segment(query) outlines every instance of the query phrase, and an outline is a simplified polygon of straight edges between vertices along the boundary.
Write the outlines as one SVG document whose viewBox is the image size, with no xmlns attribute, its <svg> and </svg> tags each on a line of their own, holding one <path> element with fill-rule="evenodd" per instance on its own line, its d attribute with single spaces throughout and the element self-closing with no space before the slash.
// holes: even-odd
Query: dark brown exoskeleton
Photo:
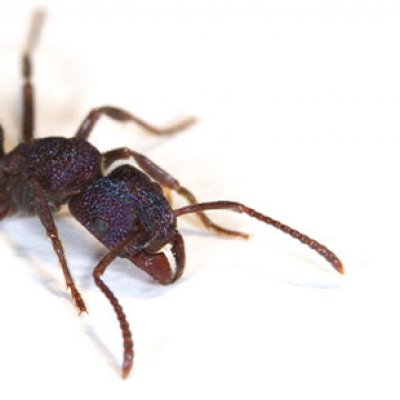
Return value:
<svg viewBox="0 0 400 400">
<path fill-rule="evenodd" d="M 204 225 L 215 232 L 232 236 L 247 237 L 244 233 L 227 229 L 215 224 L 203 212 L 207 210 L 226 209 L 249 215 L 286 233 L 304 243 L 324 257 L 338 272 L 343 273 L 343 266 L 336 255 L 320 243 L 293 229 L 240 203 L 228 201 L 198 203 L 194 195 L 169 174 L 145 156 L 127 148 L 121 148 L 101 153 L 87 141 L 92 130 L 102 115 L 123 122 L 134 122 L 149 132 L 159 135 L 171 134 L 190 126 L 194 121 L 193 117 L 166 129 L 157 129 L 124 110 L 108 106 L 93 109 L 83 121 L 73 138 L 53 137 L 34 139 L 34 90 L 31 80 L 31 54 L 36 42 L 43 19 L 43 12 L 36 12 L 34 16 L 27 46 L 23 55 L 23 105 L 22 142 L 9 153 L 5 153 L 3 147 L 4 134 L 0 126 L 0 219 L 15 213 L 37 214 L 50 239 L 63 271 L 67 286 L 80 312 L 86 312 L 86 307 L 70 273 L 54 220 L 53 215 L 62 205 L 67 204 L 73 216 L 110 250 L 94 269 L 93 275 L 96 284 L 109 300 L 118 318 L 122 332 L 124 348 L 122 373 L 125 378 L 131 369 L 133 358 L 133 343 L 130 329 L 124 313 L 117 299 L 102 279 L 102 275 L 113 260 L 118 257 L 127 258 L 161 284 L 171 284 L 181 277 L 185 266 L 184 241 L 177 228 L 177 216 L 196 212 Z M 189 202 L 188 206 L 173 210 L 163 191 L 162 187 L 175 191 Z M 114 169 L 110 174 L 105 173 L 114 161 L 133 158 L 141 170 L 127 164 Z M 169 243 L 176 264 L 172 267 L 163 250 Z"/>
</svg>

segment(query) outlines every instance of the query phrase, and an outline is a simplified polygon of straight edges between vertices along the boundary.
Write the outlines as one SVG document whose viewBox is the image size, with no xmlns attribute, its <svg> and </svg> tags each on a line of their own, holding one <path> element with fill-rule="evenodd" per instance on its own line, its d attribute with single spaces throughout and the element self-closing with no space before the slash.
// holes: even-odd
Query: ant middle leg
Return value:
<svg viewBox="0 0 400 400">
<path fill-rule="evenodd" d="M 27 41 L 22 57 L 22 75 L 23 79 L 22 102 L 22 143 L 31 143 L 33 139 L 34 131 L 34 87 L 31 80 L 32 72 L 32 53 L 37 44 L 41 29 L 43 25 L 45 14 L 43 10 L 38 10 L 33 14 L 32 18 Z"/>
<path fill-rule="evenodd" d="M 103 153 L 103 162 L 104 168 L 108 167 L 115 161 L 132 157 L 136 161 L 140 168 L 152 178 L 164 186 L 176 192 L 187 200 L 189 204 L 194 205 L 198 203 L 196 197 L 186 188 L 182 186 L 177 179 L 176 179 L 144 155 L 127 148 L 119 148 Z M 245 233 L 224 228 L 211 221 L 206 214 L 202 212 L 198 212 L 197 214 L 204 226 L 209 229 L 217 233 L 232 236 L 238 236 L 247 239 L 248 235 Z"/>
<path fill-rule="evenodd" d="M 133 122 L 149 132 L 156 135 L 170 135 L 187 128 L 196 122 L 195 117 L 190 117 L 166 128 L 157 128 L 128 112 L 122 109 L 110 106 L 105 106 L 96 108 L 90 111 L 86 118 L 84 119 L 75 135 L 75 137 L 87 140 L 95 125 L 102 115 L 108 116 L 110 118 L 120 122 Z"/>
</svg>

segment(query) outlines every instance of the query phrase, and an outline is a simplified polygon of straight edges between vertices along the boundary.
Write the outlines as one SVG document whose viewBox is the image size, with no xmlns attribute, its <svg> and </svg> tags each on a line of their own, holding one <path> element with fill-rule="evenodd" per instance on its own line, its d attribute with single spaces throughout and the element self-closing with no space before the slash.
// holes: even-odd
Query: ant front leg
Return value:
<svg viewBox="0 0 400 400">
<path fill-rule="evenodd" d="M 176 179 L 144 155 L 127 148 L 119 148 L 103 153 L 103 162 L 104 168 L 108 168 L 113 162 L 122 159 L 126 159 L 132 157 L 143 170 L 145 172 L 152 178 L 161 184 L 161 185 L 173 190 L 182 196 L 192 205 L 198 204 L 198 202 L 195 196 L 186 188 L 182 186 L 177 179 Z M 209 229 L 216 232 L 216 233 L 231 236 L 238 236 L 247 239 L 248 235 L 245 233 L 224 228 L 214 223 L 202 212 L 198 212 L 197 214 L 204 226 Z"/>
<path fill-rule="evenodd" d="M 99 118 L 103 115 L 120 122 L 131 122 L 135 123 L 149 132 L 158 135 L 170 135 L 185 129 L 195 123 L 196 119 L 193 117 L 186 119 L 166 128 L 158 128 L 151 125 L 130 113 L 122 109 L 109 106 L 105 106 L 93 109 L 84 120 L 80 126 L 75 136 L 75 137 L 87 140 Z"/>
<path fill-rule="evenodd" d="M 43 10 L 38 10 L 33 14 L 26 46 L 22 58 L 22 67 L 23 85 L 22 132 L 22 143 L 32 143 L 34 132 L 34 87 L 31 81 L 32 71 L 32 52 L 36 46 L 43 23 L 45 15 Z"/>
<path fill-rule="evenodd" d="M 82 313 L 87 311 L 85 304 L 80 294 L 75 285 L 73 278 L 68 268 L 61 240 L 60 240 L 57 228 L 54 222 L 53 216 L 49 207 L 46 194 L 37 180 L 31 179 L 29 182 L 32 190 L 33 204 L 37 214 L 49 237 L 51 239 L 54 250 L 59 260 L 66 282 L 67 288 L 71 290 L 72 297 L 81 314 Z"/>
</svg>

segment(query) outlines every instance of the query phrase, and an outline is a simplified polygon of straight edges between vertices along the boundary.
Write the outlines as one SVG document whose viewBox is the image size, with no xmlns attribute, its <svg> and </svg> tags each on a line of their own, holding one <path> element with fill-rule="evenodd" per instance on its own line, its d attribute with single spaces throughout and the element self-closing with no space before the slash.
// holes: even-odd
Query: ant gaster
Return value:
<svg viewBox="0 0 400 400">
<path fill-rule="evenodd" d="M 44 16 L 43 11 L 37 11 L 33 16 L 27 44 L 22 57 L 23 95 L 22 140 L 11 152 L 5 153 L 3 148 L 4 134 L 0 126 L 0 219 L 15 213 L 37 215 L 50 239 L 61 266 L 67 286 L 80 313 L 86 312 L 86 306 L 69 270 L 53 215 L 62 205 L 67 204 L 72 215 L 109 250 L 93 270 L 94 281 L 110 302 L 118 318 L 123 338 L 123 359 L 122 374 L 125 378 L 131 369 L 133 360 L 133 342 L 131 332 L 123 310 L 115 296 L 102 279 L 102 275 L 113 260 L 118 257 L 127 258 L 161 284 L 166 285 L 177 281 L 182 275 L 185 265 L 184 241 L 177 228 L 177 216 L 196 212 L 206 227 L 218 233 L 232 236 L 247 237 L 244 233 L 227 229 L 215 224 L 203 212 L 207 210 L 224 209 L 247 214 L 288 234 L 313 249 L 326 259 L 338 272 L 343 273 L 342 263 L 334 253 L 318 242 L 292 228 L 237 202 L 221 201 L 198 203 L 193 194 L 168 173 L 142 154 L 127 148 L 120 148 L 101 153 L 87 140 L 101 115 L 117 121 L 135 123 L 149 132 L 158 135 L 168 135 L 188 127 L 195 121 L 192 117 L 166 129 L 157 129 L 126 111 L 118 108 L 107 106 L 94 109 L 88 114 L 72 138 L 50 137 L 40 139 L 34 138 L 34 88 L 31 80 L 32 70 L 31 55 L 38 39 Z M 161 187 L 171 189 L 186 198 L 190 205 L 173 210 Z M 114 169 L 110 174 L 105 173 L 115 160 L 134 159 L 141 170 L 127 164 Z M 175 265 L 173 269 L 162 249 L 170 243 Z"/>
</svg>

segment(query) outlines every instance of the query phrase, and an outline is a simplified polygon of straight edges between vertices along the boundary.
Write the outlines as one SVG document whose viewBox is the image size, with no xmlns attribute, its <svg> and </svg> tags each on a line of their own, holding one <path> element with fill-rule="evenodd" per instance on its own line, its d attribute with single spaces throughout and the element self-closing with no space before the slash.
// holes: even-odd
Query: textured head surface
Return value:
<svg viewBox="0 0 400 400">
<path fill-rule="evenodd" d="M 73 196 L 69 203 L 70 211 L 78 221 L 108 248 L 112 248 L 120 242 L 136 232 L 137 236 L 129 247 L 129 254 L 145 249 L 151 252 L 157 251 L 170 241 L 175 232 L 176 220 L 168 202 L 164 196 L 159 185 L 153 182 L 144 173 L 129 165 L 122 165 L 106 176 L 97 180 L 90 185 L 80 194 Z"/>
</svg>

